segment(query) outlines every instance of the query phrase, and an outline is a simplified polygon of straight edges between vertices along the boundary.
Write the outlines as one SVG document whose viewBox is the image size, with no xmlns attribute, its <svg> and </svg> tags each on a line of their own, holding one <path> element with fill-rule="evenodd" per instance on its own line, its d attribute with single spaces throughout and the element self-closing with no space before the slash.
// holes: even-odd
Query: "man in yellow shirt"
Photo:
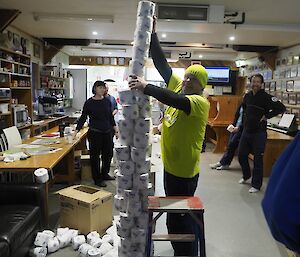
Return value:
<svg viewBox="0 0 300 257">
<path fill-rule="evenodd" d="M 197 187 L 199 175 L 199 163 L 208 115 L 210 106 L 208 100 L 201 95 L 207 83 L 208 75 L 204 67 L 200 65 L 193 65 L 187 68 L 184 77 L 183 81 L 173 73 L 165 58 L 154 29 L 152 34 L 150 50 L 153 61 L 155 66 L 167 84 L 167 89 L 165 89 L 149 84 L 143 79 L 131 74 L 129 85 L 131 89 L 137 89 L 142 91 L 146 94 L 154 97 L 161 102 L 168 106 L 165 112 L 163 122 L 161 141 L 162 158 L 164 166 L 164 187 L 166 196 L 193 196 Z M 173 214 L 168 214 L 167 219 L 168 232 L 171 234 L 184 234 L 195 233 L 194 223 L 189 215 Z M 182 243 L 172 242 L 174 252 L 174 256 L 188 256 L 197 255 L 197 243 Z"/>
</svg>

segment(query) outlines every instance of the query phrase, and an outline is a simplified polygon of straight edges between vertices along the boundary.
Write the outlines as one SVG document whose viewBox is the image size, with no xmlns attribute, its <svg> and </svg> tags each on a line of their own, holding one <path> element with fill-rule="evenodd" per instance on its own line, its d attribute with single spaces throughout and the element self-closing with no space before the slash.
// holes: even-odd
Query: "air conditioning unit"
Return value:
<svg viewBox="0 0 300 257">
<path fill-rule="evenodd" d="M 170 21 L 189 21 L 193 22 L 214 23 L 224 23 L 224 14 L 225 10 L 224 6 L 218 5 L 193 5 L 177 4 L 157 3 L 157 13 L 158 19 Z"/>
</svg>

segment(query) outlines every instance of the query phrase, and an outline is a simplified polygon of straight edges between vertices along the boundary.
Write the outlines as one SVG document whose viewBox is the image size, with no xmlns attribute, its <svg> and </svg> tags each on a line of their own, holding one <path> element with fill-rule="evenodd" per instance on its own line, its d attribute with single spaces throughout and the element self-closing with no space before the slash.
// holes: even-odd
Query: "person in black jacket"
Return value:
<svg viewBox="0 0 300 257">
<path fill-rule="evenodd" d="M 90 157 L 92 175 L 95 185 L 102 187 L 106 186 L 104 180 L 110 180 L 114 179 L 109 174 L 110 164 L 112 153 L 112 126 L 117 137 L 118 133 L 115 121 L 112 112 L 112 105 L 109 99 L 104 96 L 106 90 L 106 86 L 105 82 L 101 81 L 96 81 L 93 86 L 92 91 L 94 96 L 88 99 L 84 104 L 82 114 L 78 121 L 76 129 L 75 134 L 82 128 L 88 116 L 89 116 L 89 128 L 87 136 L 89 141 Z M 102 161 L 101 174 L 100 171 L 100 161 L 99 157 L 101 153 L 102 157 Z"/>
<path fill-rule="evenodd" d="M 241 168 L 242 166 L 243 178 L 238 182 L 241 184 L 245 184 L 251 177 L 251 173 L 248 158 L 249 153 L 253 153 L 254 157 L 254 165 L 252 173 L 252 179 L 251 183 L 252 187 L 249 189 L 249 193 L 255 193 L 259 191 L 262 185 L 263 177 L 263 158 L 267 136 L 267 120 L 277 115 L 285 112 L 286 108 L 277 98 L 265 92 L 262 88 L 264 81 L 262 74 L 256 74 L 251 77 L 251 84 L 252 90 L 245 95 L 242 104 L 244 110 L 243 121 L 243 132 L 240 140 L 238 157 Z"/>
<path fill-rule="evenodd" d="M 211 169 L 221 170 L 225 170 L 229 169 L 229 167 L 234 157 L 235 152 L 238 147 L 241 135 L 243 130 L 242 122 L 243 112 L 243 108 L 241 104 L 237 109 L 235 115 L 234 121 L 232 125 L 234 125 L 234 127 L 230 135 L 226 151 L 219 162 L 213 164 L 209 164 Z"/>
</svg>

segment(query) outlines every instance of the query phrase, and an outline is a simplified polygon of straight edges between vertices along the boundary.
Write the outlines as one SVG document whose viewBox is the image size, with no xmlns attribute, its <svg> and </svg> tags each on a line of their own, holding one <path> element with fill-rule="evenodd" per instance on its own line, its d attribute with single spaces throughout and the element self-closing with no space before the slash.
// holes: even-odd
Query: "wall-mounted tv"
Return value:
<svg viewBox="0 0 300 257">
<path fill-rule="evenodd" d="M 228 83 L 230 78 L 230 68 L 228 67 L 205 67 L 208 73 L 208 83 Z"/>
</svg>

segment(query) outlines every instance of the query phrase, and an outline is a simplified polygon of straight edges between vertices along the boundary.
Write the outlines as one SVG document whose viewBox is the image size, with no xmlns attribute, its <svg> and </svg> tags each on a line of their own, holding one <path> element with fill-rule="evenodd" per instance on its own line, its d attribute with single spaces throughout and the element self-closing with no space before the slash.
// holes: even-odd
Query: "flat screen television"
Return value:
<svg viewBox="0 0 300 257">
<path fill-rule="evenodd" d="M 228 83 L 230 79 L 230 68 L 228 67 L 205 67 L 208 73 L 208 83 Z"/>
</svg>

